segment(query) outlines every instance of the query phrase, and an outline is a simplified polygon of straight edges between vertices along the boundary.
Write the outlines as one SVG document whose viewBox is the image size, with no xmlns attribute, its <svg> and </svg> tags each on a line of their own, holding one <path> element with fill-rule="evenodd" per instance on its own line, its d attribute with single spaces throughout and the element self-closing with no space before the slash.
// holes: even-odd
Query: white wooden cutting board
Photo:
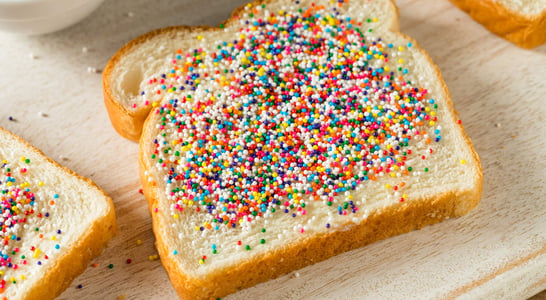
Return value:
<svg viewBox="0 0 546 300">
<path fill-rule="evenodd" d="M 399 0 L 402 31 L 416 39 L 430 54 L 442 71 L 461 119 L 481 158 L 484 171 L 483 201 L 469 215 L 355 250 L 230 296 L 229 299 L 254 299 L 317 298 L 340 299 L 369 298 L 401 299 L 471 298 L 526 298 L 546 288 L 546 45 L 529 51 L 521 49 L 491 34 L 445 0 Z M 101 75 L 89 71 L 102 69 L 113 53 L 130 39 L 155 28 L 176 24 L 216 25 L 228 16 L 231 10 L 245 1 L 186 0 L 182 1 L 108 0 L 94 13 L 80 24 L 55 34 L 33 37 L 0 34 L 0 125 L 23 137 L 53 158 L 84 176 L 91 178 L 114 199 L 119 226 L 119 234 L 100 258 L 96 259 L 97 267 L 90 267 L 61 295 L 61 299 L 172 299 L 175 294 L 159 261 L 150 261 L 149 256 L 156 254 L 150 219 L 143 196 L 139 192 L 137 145 L 118 136 L 111 127 L 102 100 Z M 17 122 L 7 121 L 11 115 Z"/>
</svg>

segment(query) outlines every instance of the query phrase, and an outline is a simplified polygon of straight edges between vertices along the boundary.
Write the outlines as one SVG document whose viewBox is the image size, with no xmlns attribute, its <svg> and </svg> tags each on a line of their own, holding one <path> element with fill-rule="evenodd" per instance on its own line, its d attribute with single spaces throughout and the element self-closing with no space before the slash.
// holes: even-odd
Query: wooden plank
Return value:
<svg viewBox="0 0 546 300">
<path fill-rule="evenodd" d="M 445 0 L 399 0 L 402 31 L 416 39 L 430 54 L 442 71 L 464 125 L 482 160 L 484 171 L 484 193 L 480 205 L 469 215 L 355 250 L 230 296 L 229 299 L 258 298 L 266 299 L 323 298 L 350 299 L 355 298 L 430 299 L 445 297 L 526 298 L 546 288 L 546 204 L 545 200 L 546 156 L 545 106 L 546 84 L 546 45 L 532 50 L 523 50 L 493 35 Z M 159 261 L 149 260 L 156 252 L 145 200 L 139 192 L 137 144 L 121 139 L 112 129 L 102 102 L 101 75 L 88 71 L 103 68 L 111 55 L 128 40 L 155 28 L 178 24 L 218 24 L 230 14 L 231 10 L 246 1 L 181 1 L 109 0 L 87 19 L 72 28 L 49 35 L 28 37 L 0 34 L 0 125 L 20 135 L 55 159 L 84 176 L 92 178 L 113 197 L 121 231 L 102 256 L 95 260 L 97 267 L 89 267 L 60 298 L 65 299 L 112 299 L 121 296 L 131 299 L 173 299 L 175 294 Z M 16 122 L 8 122 L 8 116 L 15 117 Z"/>
</svg>

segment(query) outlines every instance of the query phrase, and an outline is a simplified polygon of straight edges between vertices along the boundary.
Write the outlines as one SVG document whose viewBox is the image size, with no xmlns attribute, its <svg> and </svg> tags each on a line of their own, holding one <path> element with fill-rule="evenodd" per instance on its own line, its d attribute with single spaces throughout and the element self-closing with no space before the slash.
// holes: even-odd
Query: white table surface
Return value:
<svg viewBox="0 0 546 300">
<path fill-rule="evenodd" d="M 440 67 L 462 121 L 481 158 L 484 170 L 483 198 L 478 207 L 466 216 L 372 244 L 232 295 L 228 299 L 254 299 L 317 298 L 340 299 L 367 298 L 407 299 L 466 298 L 526 298 L 546 288 L 546 45 L 530 50 L 523 50 L 491 34 L 445 0 L 399 0 L 401 30 L 416 39 Z M 68 29 L 49 35 L 26 37 L 0 33 L 0 125 L 28 140 L 51 157 L 84 176 L 91 178 L 113 198 L 120 231 L 103 254 L 95 260 L 97 267 L 90 267 L 61 295 L 61 299 L 174 299 L 176 295 L 159 261 L 150 261 L 148 256 L 156 254 L 150 219 L 144 197 L 139 193 L 138 162 L 138 145 L 119 137 L 112 128 L 102 101 L 101 74 L 89 71 L 102 69 L 110 57 L 127 41 L 150 30 L 169 25 L 217 25 L 230 14 L 231 10 L 246 1 L 209 0 L 189 1 L 107 0 L 97 11 L 80 23 Z M 17 121 L 8 121 L 10 115 Z"/>
</svg>

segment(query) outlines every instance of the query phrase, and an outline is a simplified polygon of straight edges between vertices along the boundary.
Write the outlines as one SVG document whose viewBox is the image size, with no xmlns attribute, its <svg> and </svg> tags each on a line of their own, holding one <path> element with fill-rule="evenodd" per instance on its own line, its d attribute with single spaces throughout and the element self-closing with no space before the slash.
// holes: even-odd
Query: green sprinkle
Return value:
<svg viewBox="0 0 546 300">
<path fill-rule="evenodd" d="M 245 249 L 247 250 L 251 250 L 251 247 L 248 245 L 246 245 Z"/>
<path fill-rule="evenodd" d="M 113 269 L 114 267 L 114 265 L 113 264 L 109 264 L 108 268 Z"/>
<path fill-rule="evenodd" d="M 261 239 L 260 243 L 263 244 L 265 244 L 266 240 L 265 242 L 265 239 Z"/>
</svg>

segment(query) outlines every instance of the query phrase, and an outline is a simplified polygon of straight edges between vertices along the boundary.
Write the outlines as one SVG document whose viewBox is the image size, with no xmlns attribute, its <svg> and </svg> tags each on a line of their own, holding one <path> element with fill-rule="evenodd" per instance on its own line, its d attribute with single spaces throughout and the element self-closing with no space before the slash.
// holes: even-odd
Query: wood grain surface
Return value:
<svg viewBox="0 0 546 300">
<path fill-rule="evenodd" d="M 341 255 L 227 297 L 231 299 L 299 299 L 304 298 L 353 299 L 357 298 L 412 299 L 462 298 L 517 299 L 526 298 L 546 289 L 546 50 L 546 45 L 530 50 L 523 50 L 493 35 L 445 0 L 399 0 L 401 30 L 416 39 L 440 67 L 462 121 L 481 158 L 484 170 L 484 188 L 482 202 L 469 215 L 376 243 Z M 102 100 L 100 71 L 116 50 L 131 39 L 153 29 L 169 25 L 217 25 L 245 1 L 191 0 L 170 1 L 124 0 L 107 0 L 98 10 L 82 22 L 68 29 L 49 35 L 27 37 L 0 33 L 0 125 L 24 138 L 51 157 L 82 175 L 91 178 L 114 199 L 120 232 L 96 261 L 97 267 L 90 267 L 61 295 L 60 299 L 172 299 L 176 298 L 163 267 L 152 256 L 156 254 L 150 219 L 144 198 L 139 192 L 137 145 L 118 136 L 110 125 Z M 7 121 L 10 115 L 17 121 Z"/>
</svg>

